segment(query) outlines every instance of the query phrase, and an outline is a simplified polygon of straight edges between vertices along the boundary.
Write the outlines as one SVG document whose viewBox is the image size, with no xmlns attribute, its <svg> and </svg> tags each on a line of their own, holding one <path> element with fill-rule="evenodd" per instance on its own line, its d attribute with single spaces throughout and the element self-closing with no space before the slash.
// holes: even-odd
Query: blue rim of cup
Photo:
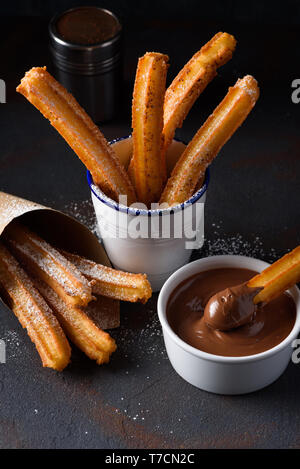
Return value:
<svg viewBox="0 0 300 469">
<path fill-rule="evenodd" d="M 134 216 L 143 215 L 147 216 L 160 215 L 167 213 L 174 213 L 184 209 L 198 201 L 204 194 L 207 190 L 209 184 L 210 178 L 210 171 L 207 167 L 205 174 L 204 184 L 191 198 L 184 202 L 174 206 L 163 209 L 149 210 L 139 208 L 129 207 L 118 203 L 104 194 L 93 182 L 92 176 L 89 170 L 87 170 L 87 180 L 91 191 L 97 199 L 109 207 L 121 212 L 129 214 Z M 133 137 L 129 134 L 128 136 L 117 138 L 109 142 L 110 146 L 120 141 Z M 178 139 L 174 139 L 175 141 L 186 144 L 186 143 Z"/>
</svg>

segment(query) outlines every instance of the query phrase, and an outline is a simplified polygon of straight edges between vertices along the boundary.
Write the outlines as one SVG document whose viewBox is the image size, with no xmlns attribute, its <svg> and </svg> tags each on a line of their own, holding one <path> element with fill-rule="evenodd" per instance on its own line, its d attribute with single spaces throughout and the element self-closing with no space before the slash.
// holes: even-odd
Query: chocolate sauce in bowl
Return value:
<svg viewBox="0 0 300 469">
<path fill-rule="evenodd" d="M 167 319 L 172 329 L 182 340 L 196 348 L 208 353 L 224 356 L 246 356 L 260 353 L 276 346 L 286 338 L 293 328 L 296 317 L 296 306 L 290 295 L 284 293 L 266 305 L 259 304 L 252 315 L 251 321 L 239 327 L 225 331 L 214 329 L 206 324 L 203 316 L 205 307 L 212 296 L 223 290 L 246 282 L 258 273 L 250 270 L 235 268 L 220 268 L 199 273 L 183 281 L 171 294 L 167 307 Z"/>
</svg>

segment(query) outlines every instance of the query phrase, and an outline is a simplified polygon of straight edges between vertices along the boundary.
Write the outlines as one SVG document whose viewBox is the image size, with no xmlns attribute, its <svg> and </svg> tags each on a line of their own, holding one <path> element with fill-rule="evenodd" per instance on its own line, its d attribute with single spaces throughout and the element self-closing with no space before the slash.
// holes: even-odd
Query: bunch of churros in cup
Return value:
<svg viewBox="0 0 300 469">
<path fill-rule="evenodd" d="M 147 53 L 139 59 L 134 88 L 132 111 L 133 143 L 133 154 L 128 168 L 124 168 L 118 157 L 101 132 L 71 94 L 50 75 L 45 68 L 36 67 L 27 72 L 16 90 L 21 93 L 44 115 L 64 138 L 89 170 L 96 185 L 109 197 L 118 202 L 121 196 L 126 196 L 128 206 L 136 202 L 143 203 L 150 209 L 152 203 L 164 204 L 163 207 L 173 206 L 187 201 L 202 184 L 206 170 L 226 142 L 243 122 L 256 103 L 259 95 L 259 89 L 256 81 L 250 74 L 238 80 L 188 144 L 168 177 L 166 167 L 166 153 L 173 140 L 177 128 L 181 126 L 193 104 L 216 74 L 218 68 L 230 60 L 235 49 L 236 41 L 231 34 L 219 32 L 192 57 L 166 90 L 166 79 L 169 59 L 167 55 L 153 52 Z"/>
</svg>

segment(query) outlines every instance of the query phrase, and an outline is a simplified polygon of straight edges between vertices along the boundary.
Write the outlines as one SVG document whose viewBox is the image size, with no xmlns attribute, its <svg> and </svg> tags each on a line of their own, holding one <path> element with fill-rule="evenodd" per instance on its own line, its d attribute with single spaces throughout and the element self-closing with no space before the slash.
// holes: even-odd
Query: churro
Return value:
<svg viewBox="0 0 300 469">
<path fill-rule="evenodd" d="M 108 362 L 111 354 L 116 350 L 116 345 L 114 339 L 106 332 L 105 332 L 93 322 L 83 309 L 66 303 L 64 298 L 48 285 L 39 278 L 33 278 L 35 286 L 46 300 L 53 310 L 57 318 L 70 340 L 90 358 L 96 361 L 99 365 Z"/>
<path fill-rule="evenodd" d="M 164 122 L 162 134 L 163 134 L 162 161 L 165 161 L 167 150 L 173 140 L 176 129 L 182 126 L 182 124 L 194 103 L 210 82 L 217 75 L 217 68 L 228 62 L 232 57 L 236 44 L 235 38 L 231 34 L 219 32 L 198 51 L 193 56 L 186 64 L 174 79 L 166 91 L 164 101 Z M 134 161 L 132 157 L 128 170 L 128 174 L 134 184 Z"/>
<path fill-rule="evenodd" d="M 252 278 L 247 284 L 248 287 L 255 288 L 263 287 L 263 289 L 254 297 L 253 302 L 257 304 L 262 302 L 265 303 L 270 301 L 300 281 L 300 245 L 292 251 L 284 256 L 267 268 L 261 273 Z"/>
<path fill-rule="evenodd" d="M 163 153 L 165 154 L 174 137 L 176 129 L 182 126 L 183 122 L 191 108 L 199 96 L 210 82 L 217 75 L 217 68 L 223 65 L 231 59 L 236 45 L 236 41 L 234 37 L 227 33 L 219 32 L 191 58 L 175 78 L 166 91 L 164 102 Z"/>
<path fill-rule="evenodd" d="M 133 97 L 132 112 L 133 142 L 133 154 L 132 158 L 134 171 L 134 180 L 138 201 L 148 205 L 152 202 L 158 202 L 166 175 L 166 166 L 161 157 L 162 144 L 163 114 L 163 104 L 165 92 L 165 86 L 168 63 L 168 56 L 158 53 L 151 52 L 146 54 L 139 60 L 136 74 Z"/>
<path fill-rule="evenodd" d="M 67 302 L 75 306 L 85 306 L 93 299 L 91 286 L 88 281 L 71 262 L 70 262 L 59 252 L 44 240 L 24 226 L 18 223 L 11 223 L 4 233 L 4 237 L 11 250 L 27 271 L 39 277 L 57 292 L 65 298 Z"/>
<path fill-rule="evenodd" d="M 102 295 L 112 298 L 125 301 L 146 303 L 153 293 L 149 282 L 145 274 L 137 274 L 120 271 L 96 263 L 83 257 L 63 251 L 61 251 L 64 256 L 77 267 L 80 272 L 91 282 L 93 294 Z"/>
<path fill-rule="evenodd" d="M 232 86 L 223 100 L 204 124 L 198 131 L 181 156 L 174 168 L 161 197 L 160 203 L 166 203 L 170 206 L 185 202 L 191 197 L 199 180 L 203 181 L 206 169 L 211 163 L 223 146 L 245 119 L 254 106 L 259 96 L 259 89 L 256 81 L 252 76 L 248 75 L 241 79 L 239 79 L 233 88 Z"/>
<path fill-rule="evenodd" d="M 101 132 L 71 94 L 46 71 L 46 67 L 36 67 L 28 71 L 17 88 L 18 92 L 22 94 L 43 114 L 63 137 L 92 174 L 93 182 L 100 187 L 106 195 L 118 201 L 120 195 L 127 196 L 128 206 L 136 200 L 135 191 L 124 168 L 120 163 L 113 150 Z"/>
<path fill-rule="evenodd" d="M 23 328 L 26 328 L 28 334 L 34 344 L 41 358 L 44 367 L 48 367 L 60 371 L 64 369 L 68 364 L 70 360 L 71 350 L 65 335 L 52 311 L 40 294 L 34 287 L 31 280 L 25 272 L 4 245 L 0 241 L 0 283 L 1 289 L 8 304 L 20 322 Z"/>
</svg>

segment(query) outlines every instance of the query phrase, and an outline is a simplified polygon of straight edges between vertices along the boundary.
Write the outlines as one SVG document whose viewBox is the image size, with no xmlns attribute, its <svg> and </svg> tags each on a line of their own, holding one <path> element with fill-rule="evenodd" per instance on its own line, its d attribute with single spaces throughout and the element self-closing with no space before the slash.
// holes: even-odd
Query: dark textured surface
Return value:
<svg viewBox="0 0 300 469">
<path fill-rule="evenodd" d="M 166 20 L 188 21 L 192 18 L 196 21 L 202 23 L 198 27 L 207 21 L 219 21 L 223 23 L 229 21 L 238 21 L 247 24 L 255 22 L 264 25 L 266 21 L 272 24 L 300 24 L 300 6 L 298 0 L 282 0 L 242 2 L 238 0 L 211 0 L 207 2 L 196 0 L 172 0 L 172 7 L 168 0 L 132 0 L 128 1 L 118 0 L 79 0 L 11 0 L 1 5 L 1 15 L 17 15 L 50 16 L 62 11 L 81 5 L 94 5 L 109 9 L 116 13 L 121 19 L 124 24 L 134 20 L 140 21 L 145 18 L 158 18 Z"/>
<path fill-rule="evenodd" d="M 61 374 L 42 368 L 37 353 L 12 313 L 0 305 L 0 337 L 7 342 L 7 363 L 0 365 L 0 448 L 163 448 L 300 447 L 299 367 L 292 364 L 278 381 L 264 390 L 246 396 L 226 397 L 205 393 L 189 385 L 176 375 L 167 359 L 156 314 L 156 295 L 145 306 L 121 304 L 122 327 L 113 333 L 119 346 L 109 366 L 98 367 L 74 349 L 72 365 Z M 300 51 L 297 45 L 300 30 L 283 27 L 257 27 L 229 25 L 153 21 L 127 26 L 124 99 L 117 120 L 100 127 L 109 139 L 128 134 L 130 130 L 130 98 L 137 58 L 147 50 L 158 50 L 171 56 L 170 79 L 190 56 L 216 31 L 225 30 L 235 34 L 238 40 L 238 48 L 232 61 L 225 66 L 194 107 L 179 134 L 184 140 L 188 140 L 238 77 L 251 72 L 261 85 L 261 97 L 256 108 L 247 121 L 222 151 L 213 165 L 206 209 L 206 242 L 202 252 L 194 253 L 193 257 L 231 252 L 252 255 L 271 261 L 300 243 L 299 198 L 300 194 L 299 123 L 300 107 L 291 102 L 291 82 L 297 75 Z M 0 189 L 73 213 L 92 227 L 94 223 L 84 168 L 58 134 L 26 100 L 14 91 L 19 80 L 30 66 L 48 64 L 46 25 L 45 20 L 26 18 L 17 22 L 1 18 L 0 50 L 3 61 L 0 78 L 5 79 L 8 86 L 7 104 L 0 106 Z"/>
</svg>

